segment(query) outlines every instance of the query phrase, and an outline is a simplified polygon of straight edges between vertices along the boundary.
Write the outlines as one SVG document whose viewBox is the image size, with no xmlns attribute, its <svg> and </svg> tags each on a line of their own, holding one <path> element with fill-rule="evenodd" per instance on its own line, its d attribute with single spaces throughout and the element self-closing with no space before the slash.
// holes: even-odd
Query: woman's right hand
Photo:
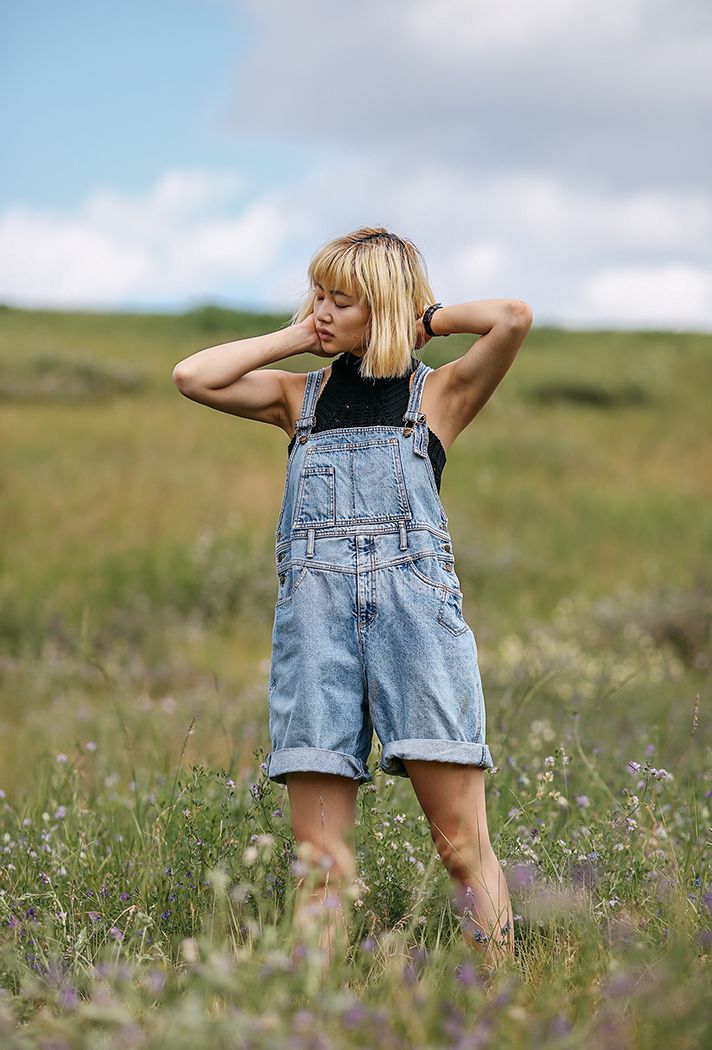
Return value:
<svg viewBox="0 0 712 1050">
<path fill-rule="evenodd" d="M 315 315 L 312 313 L 300 323 L 301 326 L 311 339 L 311 344 L 307 350 L 315 355 L 328 358 L 332 358 L 343 352 L 340 350 L 330 352 L 323 346 L 319 338 L 316 328 Z"/>
</svg>

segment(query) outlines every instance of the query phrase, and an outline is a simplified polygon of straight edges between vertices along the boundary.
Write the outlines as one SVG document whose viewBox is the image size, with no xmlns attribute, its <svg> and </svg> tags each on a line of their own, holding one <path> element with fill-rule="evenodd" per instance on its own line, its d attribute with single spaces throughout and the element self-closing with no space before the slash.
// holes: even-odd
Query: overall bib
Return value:
<svg viewBox="0 0 712 1050">
<path fill-rule="evenodd" d="M 382 746 L 380 768 L 390 775 L 409 776 L 402 759 L 425 759 L 488 767 L 494 766 L 485 738 L 485 707 L 474 634 L 463 617 L 461 588 L 456 572 L 447 515 L 440 499 L 427 449 L 429 432 L 420 407 L 424 381 L 433 369 L 421 361 L 415 370 L 404 425 L 349 427 L 311 433 L 324 370 L 309 371 L 294 444 L 287 465 L 283 498 L 276 529 L 275 559 L 278 587 L 273 626 L 269 694 L 269 728 L 272 750 L 268 756 L 268 778 L 285 785 L 287 772 L 312 771 L 343 775 L 364 783 L 374 780 L 367 767 L 375 730 Z"/>
</svg>

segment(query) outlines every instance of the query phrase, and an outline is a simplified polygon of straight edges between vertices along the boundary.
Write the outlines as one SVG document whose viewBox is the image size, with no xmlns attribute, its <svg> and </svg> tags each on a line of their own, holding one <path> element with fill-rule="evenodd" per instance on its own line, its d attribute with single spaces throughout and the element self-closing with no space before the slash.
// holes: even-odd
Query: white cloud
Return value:
<svg viewBox="0 0 712 1050">
<path fill-rule="evenodd" d="M 238 175 L 222 172 L 169 172 L 143 197 L 104 190 L 93 193 L 73 215 L 13 205 L 0 215 L 0 300 L 28 306 L 37 305 L 109 307 L 121 302 L 152 303 L 209 294 L 222 284 L 239 297 L 239 282 L 253 282 L 268 273 L 282 258 L 285 221 L 269 195 L 243 206 L 236 216 L 226 212 L 230 201 L 244 185 Z"/>
<path fill-rule="evenodd" d="M 324 241 L 365 223 L 382 224 L 412 238 L 423 253 L 435 294 L 442 301 L 508 297 L 528 300 L 538 323 L 658 326 L 663 323 L 712 329 L 712 296 L 709 291 L 712 203 L 700 194 L 646 191 L 618 194 L 569 186 L 553 178 L 522 175 L 473 182 L 461 171 L 433 158 L 396 178 L 390 165 L 374 169 L 367 157 L 351 164 L 336 156 L 328 168 L 322 163 L 299 184 L 290 184 L 249 201 L 230 201 L 243 182 L 229 173 L 175 172 L 160 180 L 152 190 L 139 198 L 101 190 L 70 216 L 13 207 L 0 217 L 0 298 L 23 305 L 108 306 L 125 303 L 184 304 L 206 298 L 291 312 L 307 289 L 306 270 L 310 256 Z"/>
<path fill-rule="evenodd" d="M 604 316 L 615 323 L 622 322 L 627 326 L 688 328 L 694 326 L 710 329 L 712 325 L 712 268 L 695 267 L 685 263 L 672 263 L 656 266 L 605 267 L 595 272 L 582 282 L 580 311 L 592 317 Z"/>
</svg>

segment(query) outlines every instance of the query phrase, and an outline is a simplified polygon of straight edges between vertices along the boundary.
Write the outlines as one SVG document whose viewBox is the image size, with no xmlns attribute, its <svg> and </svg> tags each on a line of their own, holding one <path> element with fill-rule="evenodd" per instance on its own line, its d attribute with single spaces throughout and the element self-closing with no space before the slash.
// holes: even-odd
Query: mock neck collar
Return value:
<svg viewBox="0 0 712 1050">
<path fill-rule="evenodd" d="M 357 382 L 367 382 L 384 384 L 399 381 L 405 377 L 401 376 L 374 378 L 367 377 L 365 378 L 360 375 L 360 364 L 363 357 L 349 351 L 336 356 L 332 363 L 332 372 Z M 419 363 L 415 355 L 412 355 L 411 366 L 407 373 L 408 377 Z"/>
</svg>

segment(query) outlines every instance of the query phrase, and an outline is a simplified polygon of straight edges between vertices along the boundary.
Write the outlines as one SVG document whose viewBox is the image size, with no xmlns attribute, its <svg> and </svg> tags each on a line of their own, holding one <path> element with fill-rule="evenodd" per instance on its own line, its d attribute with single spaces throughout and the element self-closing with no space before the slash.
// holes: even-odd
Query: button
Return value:
<svg viewBox="0 0 712 1050">
<path fill-rule="evenodd" d="M 283 559 L 284 555 L 284 553 L 280 553 L 277 557 L 277 560 L 280 561 Z"/>
<path fill-rule="evenodd" d="M 444 567 L 447 571 L 452 572 L 453 570 L 453 566 L 449 563 L 445 563 Z"/>
<path fill-rule="evenodd" d="M 286 574 L 279 574 L 279 581 L 282 585 L 284 583 L 286 578 Z"/>
<path fill-rule="evenodd" d="M 444 551 L 449 552 L 451 552 L 451 545 L 449 544 L 444 544 L 444 548 L 443 546 Z"/>
</svg>

